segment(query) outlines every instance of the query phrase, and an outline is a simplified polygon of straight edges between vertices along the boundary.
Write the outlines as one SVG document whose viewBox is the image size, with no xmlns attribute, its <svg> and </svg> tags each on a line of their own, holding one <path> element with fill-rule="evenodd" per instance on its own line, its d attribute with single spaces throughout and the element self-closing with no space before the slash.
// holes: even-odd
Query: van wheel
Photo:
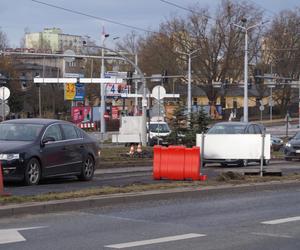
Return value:
<svg viewBox="0 0 300 250">
<path fill-rule="evenodd" d="M 270 160 L 263 160 L 263 166 L 268 166 L 270 162 Z"/>
</svg>

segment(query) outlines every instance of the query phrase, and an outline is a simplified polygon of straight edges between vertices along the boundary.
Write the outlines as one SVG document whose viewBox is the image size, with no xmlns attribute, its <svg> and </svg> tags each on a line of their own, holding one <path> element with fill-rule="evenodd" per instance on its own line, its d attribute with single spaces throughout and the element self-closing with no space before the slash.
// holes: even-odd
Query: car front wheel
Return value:
<svg viewBox="0 0 300 250">
<path fill-rule="evenodd" d="M 238 165 L 240 167 L 247 167 L 248 163 L 248 160 L 244 159 L 245 160 L 241 160 Z"/>
<path fill-rule="evenodd" d="M 24 178 L 25 185 L 36 185 L 38 184 L 41 177 L 41 167 L 39 161 L 35 158 L 31 158 L 33 159 L 30 159 L 26 166 Z"/>
<path fill-rule="evenodd" d="M 84 181 L 88 181 L 92 179 L 94 174 L 95 167 L 95 163 L 93 158 L 91 157 L 93 156 L 88 155 L 84 161 L 83 164 L 81 174 L 78 176 L 79 180 Z"/>
</svg>

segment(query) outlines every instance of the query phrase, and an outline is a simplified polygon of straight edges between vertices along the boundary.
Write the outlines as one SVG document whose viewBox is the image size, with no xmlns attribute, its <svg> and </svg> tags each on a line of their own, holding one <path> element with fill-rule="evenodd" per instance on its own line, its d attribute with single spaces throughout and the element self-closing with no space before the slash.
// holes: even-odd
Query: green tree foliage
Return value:
<svg viewBox="0 0 300 250">
<path fill-rule="evenodd" d="M 174 112 L 173 118 L 171 119 L 170 124 L 172 132 L 168 138 L 169 144 L 177 145 L 182 144 L 186 146 L 191 147 L 196 145 L 196 134 L 201 134 L 202 132 L 206 132 L 211 121 L 207 113 L 201 108 L 197 112 L 193 112 L 191 115 L 190 125 L 188 126 L 186 109 L 183 105 L 179 105 L 177 109 Z"/>
</svg>

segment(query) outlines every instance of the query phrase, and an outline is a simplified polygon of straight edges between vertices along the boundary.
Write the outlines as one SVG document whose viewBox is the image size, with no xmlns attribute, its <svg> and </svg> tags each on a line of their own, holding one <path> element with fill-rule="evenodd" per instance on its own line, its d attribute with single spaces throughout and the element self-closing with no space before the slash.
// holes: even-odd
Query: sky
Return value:
<svg viewBox="0 0 300 250">
<path fill-rule="evenodd" d="M 91 37 L 99 45 L 103 25 L 106 31 L 110 36 L 107 42 L 113 44 L 113 38 L 117 37 L 121 38 L 130 33 L 133 29 L 119 25 L 76 14 L 71 13 L 44 5 L 30 0 L 0 0 L 0 26 L 2 31 L 5 32 L 8 38 L 10 47 L 19 47 L 21 39 L 24 36 L 25 30 L 31 32 L 39 32 L 46 28 L 56 27 L 62 29 L 64 34 L 71 34 Z M 183 16 L 189 13 L 185 10 L 181 9 L 160 0 L 60 0 L 38 0 L 38 1 L 70 9 L 101 18 L 109 19 L 113 21 L 136 27 L 141 29 L 157 31 L 160 23 L 175 15 Z M 300 7 L 300 0 L 248 0 L 249 3 L 255 4 L 266 12 L 266 16 L 270 17 L 284 9 L 293 9 L 297 6 Z M 202 7 L 206 7 L 213 11 L 221 0 L 169 0 L 167 1 L 187 8 L 196 3 Z M 137 34 L 143 34 L 144 32 L 136 30 Z"/>
</svg>

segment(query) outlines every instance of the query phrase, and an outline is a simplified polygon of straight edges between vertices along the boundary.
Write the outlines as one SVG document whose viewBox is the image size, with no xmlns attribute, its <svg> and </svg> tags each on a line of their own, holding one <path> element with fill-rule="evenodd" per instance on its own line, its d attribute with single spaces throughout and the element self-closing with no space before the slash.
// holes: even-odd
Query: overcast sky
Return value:
<svg viewBox="0 0 300 250">
<path fill-rule="evenodd" d="M 114 37 L 121 37 L 131 32 L 132 28 L 127 28 L 122 26 L 98 20 L 88 17 L 70 13 L 34 2 L 30 0 L 0 0 L 0 23 L 1 29 L 7 34 L 9 41 L 11 47 L 18 47 L 26 29 L 31 32 L 41 32 L 43 28 L 56 27 L 61 28 L 65 34 L 88 35 L 99 44 L 100 42 L 100 35 L 102 31 L 102 25 L 104 25 L 106 32 L 110 34 L 110 41 Z M 172 15 L 186 15 L 187 11 L 178 8 L 165 3 L 159 0 L 39 0 L 39 1 L 82 12 L 86 14 L 108 19 L 128 25 L 137 27 L 148 30 L 157 30 L 160 23 Z M 271 16 L 283 9 L 292 9 L 297 6 L 300 7 L 300 0 L 250 0 L 247 2 L 252 3 L 265 10 L 267 16 Z M 168 0 L 168 1 L 181 6 L 188 7 L 196 3 L 213 11 L 220 0 Z"/>
</svg>

